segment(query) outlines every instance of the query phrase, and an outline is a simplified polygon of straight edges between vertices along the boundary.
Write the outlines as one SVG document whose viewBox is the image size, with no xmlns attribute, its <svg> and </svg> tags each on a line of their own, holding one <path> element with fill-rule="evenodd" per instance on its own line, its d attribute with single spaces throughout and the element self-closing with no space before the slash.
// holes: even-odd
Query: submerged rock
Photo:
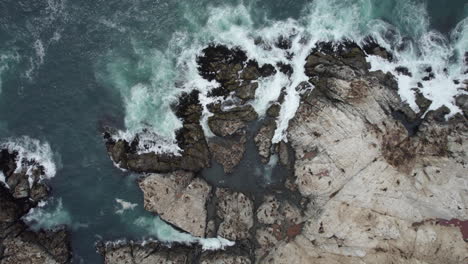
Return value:
<svg viewBox="0 0 468 264">
<path fill-rule="evenodd" d="M 244 101 L 254 99 L 256 90 L 258 86 L 257 80 L 262 77 L 266 77 L 275 74 L 276 70 L 272 65 L 266 64 L 260 67 L 256 61 L 248 60 L 246 53 L 238 48 L 234 48 L 230 49 L 222 45 L 210 46 L 202 50 L 202 56 L 198 57 L 197 60 L 199 67 L 199 71 L 201 76 L 210 81 L 215 80 L 222 85 L 211 95 L 226 96 L 233 92 L 239 98 Z"/>
</svg>

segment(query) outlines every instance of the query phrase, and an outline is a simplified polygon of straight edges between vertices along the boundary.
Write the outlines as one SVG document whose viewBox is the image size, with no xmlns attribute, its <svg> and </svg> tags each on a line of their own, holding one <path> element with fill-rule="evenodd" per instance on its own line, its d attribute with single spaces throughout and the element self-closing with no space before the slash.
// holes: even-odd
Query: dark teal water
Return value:
<svg viewBox="0 0 468 264">
<path fill-rule="evenodd" d="M 172 82 L 177 79 L 174 69 L 179 69 L 174 57 L 176 48 L 168 46 L 174 38 L 174 32 L 184 32 L 190 36 L 196 34 L 210 18 L 207 6 L 217 6 L 227 10 L 236 10 L 239 1 L 221 1 L 141 0 L 129 1 L 99 0 L 68 1 L 62 0 L 0 0 L 0 141 L 25 135 L 50 143 L 58 167 L 57 174 L 50 182 L 54 197 L 61 200 L 73 232 L 73 246 L 76 263 L 100 263 L 100 257 L 95 253 L 94 242 L 100 238 L 108 240 L 126 237 L 138 238 L 150 233 L 133 223 L 138 216 L 152 217 L 142 209 L 142 195 L 134 182 L 135 177 L 116 168 L 106 154 L 100 128 L 106 124 L 124 129 L 130 124 L 147 121 L 154 117 L 164 116 L 160 104 L 167 99 L 163 94 L 170 93 L 154 83 Z M 283 0 L 264 0 L 260 1 L 242 1 L 255 28 L 261 28 L 270 20 L 299 19 L 309 13 L 309 1 Z M 468 15 L 468 5 L 462 0 L 440 1 L 426 1 L 429 28 L 437 30 L 448 36 L 453 28 Z M 407 21 L 398 21 L 399 8 L 403 8 L 402 1 L 346 1 L 351 4 L 361 2 L 363 10 L 369 7 L 367 3 L 373 3 L 372 17 L 385 20 L 410 34 L 418 28 Z M 132 100 L 130 88 L 138 83 L 150 83 L 152 100 L 144 102 L 145 106 L 130 106 L 139 98 Z M 134 210 L 120 215 L 116 214 L 116 198 L 139 204 Z M 165 126 L 172 128 L 171 119 L 158 119 L 160 131 Z M 243 25 L 243 21 L 230 21 L 235 24 Z M 132 115 L 138 116 L 132 122 L 128 121 Z"/>
</svg>

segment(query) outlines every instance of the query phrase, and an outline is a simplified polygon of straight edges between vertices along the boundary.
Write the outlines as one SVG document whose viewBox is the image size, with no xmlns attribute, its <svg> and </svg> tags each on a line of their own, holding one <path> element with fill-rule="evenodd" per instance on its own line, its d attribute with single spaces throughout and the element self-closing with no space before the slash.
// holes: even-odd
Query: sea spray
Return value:
<svg viewBox="0 0 468 264">
<path fill-rule="evenodd" d="M 268 106 L 278 98 L 283 90 L 285 96 L 277 122 L 277 129 L 273 138 L 273 142 L 287 141 L 287 128 L 298 107 L 300 94 L 298 87 L 306 85 L 309 89 L 313 88 L 304 72 L 305 59 L 318 42 L 350 40 L 362 45 L 369 36 L 394 54 L 394 60 L 390 62 L 371 56 L 367 57 L 373 69 L 392 72 L 398 80 L 400 97 L 417 111 L 413 89 L 425 77 L 424 69 L 433 66 L 434 78 L 424 82 L 424 95 L 433 101 L 429 111 L 444 105 L 449 108 L 452 115 L 460 111 L 454 103 L 453 97 L 461 93 L 453 80 L 467 78 L 460 69 L 464 67 L 460 58 L 466 43 L 466 22 L 461 22 L 454 31 L 450 41 L 438 32 L 429 30 L 429 18 L 424 5 L 405 0 L 395 1 L 389 23 L 381 20 L 389 6 L 376 1 L 334 0 L 316 0 L 307 6 L 302 17 L 297 20 L 274 21 L 267 18 L 259 25 L 253 22 L 251 6 L 241 5 L 235 6 L 209 7 L 206 20 L 200 19 L 192 14 L 190 9 L 186 9 L 185 17 L 190 26 L 191 32 L 182 30 L 174 33 L 166 51 L 153 50 L 142 47 L 135 47 L 135 54 L 142 59 L 137 62 L 136 72 L 143 70 L 145 77 L 133 79 L 126 78 L 127 74 L 115 72 L 111 75 L 123 86 L 118 85 L 123 93 L 126 109 L 126 120 L 127 134 L 130 138 L 143 129 L 148 130 L 148 142 L 157 142 L 158 147 L 141 148 L 139 152 L 179 152 L 175 147 L 169 147 L 174 139 L 174 132 L 181 124 L 170 110 L 170 104 L 176 102 L 177 93 L 194 89 L 200 90 L 204 111 L 202 119 L 202 125 L 207 135 L 212 135 L 207 128 L 206 121 L 210 114 L 206 109 L 206 105 L 220 98 L 207 98 L 208 92 L 219 84 L 205 81 L 199 76 L 196 60 L 205 46 L 211 43 L 218 43 L 231 47 L 239 47 L 244 50 L 249 58 L 257 61 L 260 66 L 267 63 L 276 66 L 277 74 L 260 80 L 255 99 L 251 103 L 260 116 L 264 115 Z M 289 76 L 279 71 L 277 63 L 290 64 L 294 72 Z M 398 66 L 406 67 L 413 73 L 412 77 L 400 75 L 394 70 Z M 278 39 L 284 39 L 291 43 L 286 48 L 278 46 Z M 111 62 L 107 67 L 114 68 L 116 64 Z"/>
<path fill-rule="evenodd" d="M 53 159 L 53 153 L 50 146 L 47 142 L 43 143 L 36 139 L 31 138 L 27 136 L 16 138 L 10 138 L 0 143 L 0 149 L 7 149 L 11 153 L 17 153 L 16 162 L 16 172 L 26 171 L 26 173 L 32 182 L 32 171 L 41 167 L 43 170 L 44 174 L 40 176 L 40 181 L 47 179 L 50 179 L 56 175 L 56 166 Z"/>
<path fill-rule="evenodd" d="M 202 250 L 223 250 L 227 247 L 233 246 L 236 243 L 221 237 L 211 238 L 205 238 L 195 237 L 188 233 L 181 232 L 175 229 L 171 226 L 162 220 L 158 217 L 140 217 L 133 222 L 138 226 L 144 228 L 148 231 L 149 235 L 155 236 L 160 242 L 167 243 L 176 243 L 188 245 L 198 244 L 202 246 Z"/>
</svg>

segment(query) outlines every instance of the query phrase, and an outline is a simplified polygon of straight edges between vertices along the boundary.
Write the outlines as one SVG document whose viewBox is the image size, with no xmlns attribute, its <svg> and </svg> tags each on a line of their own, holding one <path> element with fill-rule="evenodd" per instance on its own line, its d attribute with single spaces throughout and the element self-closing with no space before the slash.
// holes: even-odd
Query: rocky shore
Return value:
<svg viewBox="0 0 468 264">
<path fill-rule="evenodd" d="M 49 187 L 40 180 L 42 175 L 44 175 L 44 167 L 35 160 L 30 160 L 24 159 L 19 161 L 18 153 L 7 149 L 0 149 L 0 176 L 2 176 L 2 181 L 0 181 L 0 264 L 61 264 L 70 263 L 71 259 L 70 234 L 66 227 L 58 227 L 52 230 L 43 230 L 35 231 L 30 228 L 21 218 L 27 214 L 31 209 L 37 206 L 40 202 L 44 202 L 49 194 Z M 17 164 L 21 164 L 19 169 Z"/>
<path fill-rule="evenodd" d="M 296 88 L 300 95 L 299 106 L 287 129 L 287 139 L 273 145 L 272 139 L 277 126 L 276 122 L 284 100 L 284 92 L 270 107 L 264 117 L 259 117 L 248 101 L 254 99 L 259 79 L 276 74 L 292 74 L 292 66 L 285 64 L 259 66 L 240 49 L 209 45 L 198 59 L 200 75 L 209 81 L 215 80 L 221 85 L 208 95 L 223 99 L 207 106 L 211 114 L 207 123 L 215 137 L 206 138 L 200 123 L 203 108 L 197 91 L 182 94 L 174 110 L 184 125 L 176 134 L 182 152 L 180 156 L 154 153 L 138 154 L 133 146 L 138 143 L 112 139 L 112 129 L 104 135 L 109 156 L 122 168 L 145 174 L 138 183 L 144 194 L 145 209 L 156 214 L 169 223 L 197 237 L 222 237 L 236 242 L 235 246 L 219 251 L 202 251 L 199 245 L 166 245 L 158 242 L 144 243 L 101 243 L 98 247 L 107 264 L 132 263 L 387 263 L 468 263 L 467 231 L 468 211 L 467 167 L 468 95 L 461 95 L 454 99 L 462 112 L 450 116 L 446 107 L 426 112 L 431 103 L 421 92 L 425 80 L 421 80 L 421 87 L 414 87 L 420 112 L 413 111 L 398 95 L 398 85 L 393 75 L 379 71 L 371 72 L 365 56 L 375 55 L 391 61 L 393 55 L 372 41 L 362 49 L 354 43 L 320 43 L 306 58 L 304 70 L 310 80 Z M 260 166 L 282 167 L 286 172 L 280 186 L 254 192 L 211 182 L 204 176 L 204 169 L 219 163 L 228 177 L 235 175 L 241 161 L 246 158 L 246 144 L 254 140 Z M 460 90 L 468 91 L 468 81 L 460 82 Z M 410 74 L 402 68 L 399 74 Z"/>
</svg>

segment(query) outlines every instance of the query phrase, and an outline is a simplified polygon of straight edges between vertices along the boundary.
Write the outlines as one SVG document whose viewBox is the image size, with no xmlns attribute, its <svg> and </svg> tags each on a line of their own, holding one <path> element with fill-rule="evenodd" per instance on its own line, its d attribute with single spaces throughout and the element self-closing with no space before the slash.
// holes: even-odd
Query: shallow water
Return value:
<svg viewBox="0 0 468 264">
<path fill-rule="evenodd" d="M 76 263 L 100 263 L 100 257 L 95 253 L 94 242 L 99 239 L 137 238 L 158 233 L 157 229 L 162 223 L 143 210 L 142 195 L 135 183 L 136 176 L 117 169 L 107 156 L 101 135 L 102 125 L 111 125 L 121 129 L 129 136 L 143 128 L 149 128 L 172 141 L 174 130 L 181 124 L 167 108 L 180 91 L 196 88 L 206 92 L 214 85 L 203 81 L 197 74 L 194 58 L 201 48 L 212 41 L 240 46 L 261 63 L 284 61 L 286 56 L 279 48 L 267 51 L 254 46 L 254 38 L 260 36 L 272 44 L 279 35 L 289 35 L 293 30 L 300 36 L 309 38 L 309 46 L 301 46 L 300 39 L 296 38 L 292 49 L 298 51 L 292 65 L 300 70 L 308 48 L 317 40 L 330 40 L 348 37 L 357 40 L 374 32 L 391 47 L 406 39 L 413 39 L 414 48 L 399 52 L 400 62 L 415 71 L 426 63 L 440 64 L 437 74 L 445 67 L 449 68 L 451 76 L 439 78 L 428 86 L 427 96 L 442 98 L 447 102 L 456 90 L 450 78 L 463 77 L 460 56 L 468 48 L 468 22 L 459 23 L 468 17 L 468 6 L 463 0 L 441 1 L 380 0 L 250 1 L 216 1 L 144 0 L 132 1 L 0 0 L 0 141 L 4 142 L 24 135 L 50 145 L 57 169 L 56 176 L 50 180 L 54 199 L 42 210 L 49 215 L 40 225 L 47 226 L 63 223 L 69 224 L 73 232 L 73 248 Z M 276 139 L 283 139 L 285 124 L 294 113 L 297 95 L 292 92 L 303 77 L 298 69 L 292 79 L 279 75 L 273 80 L 264 80 L 259 89 L 264 91 L 253 104 L 257 110 L 264 111 L 269 103 L 264 95 L 278 95 L 283 86 L 290 87 L 291 92 L 282 111 L 282 130 L 277 130 Z M 116 214 L 120 208 L 115 198 L 138 204 L 135 209 Z M 401 88 L 401 96 L 411 101 L 407 91 L 416 80 L 400 79 L 400 85 L 408 84 L 407 90 Z M 380 33 L 382 28 L 401 33 L 386 38 Z M 393 65 L 381 65 L 376 61 L 374 68 L 392 69 Z M 164 228 L 163 236 L 169 237 L 173 234 Z M 436 29 L 442 34 L 427 34 Z M 426 57 L 415 51 L 430 53 Z M 452 32 L 458 24 L 458 34 Z"/>
</svg>

